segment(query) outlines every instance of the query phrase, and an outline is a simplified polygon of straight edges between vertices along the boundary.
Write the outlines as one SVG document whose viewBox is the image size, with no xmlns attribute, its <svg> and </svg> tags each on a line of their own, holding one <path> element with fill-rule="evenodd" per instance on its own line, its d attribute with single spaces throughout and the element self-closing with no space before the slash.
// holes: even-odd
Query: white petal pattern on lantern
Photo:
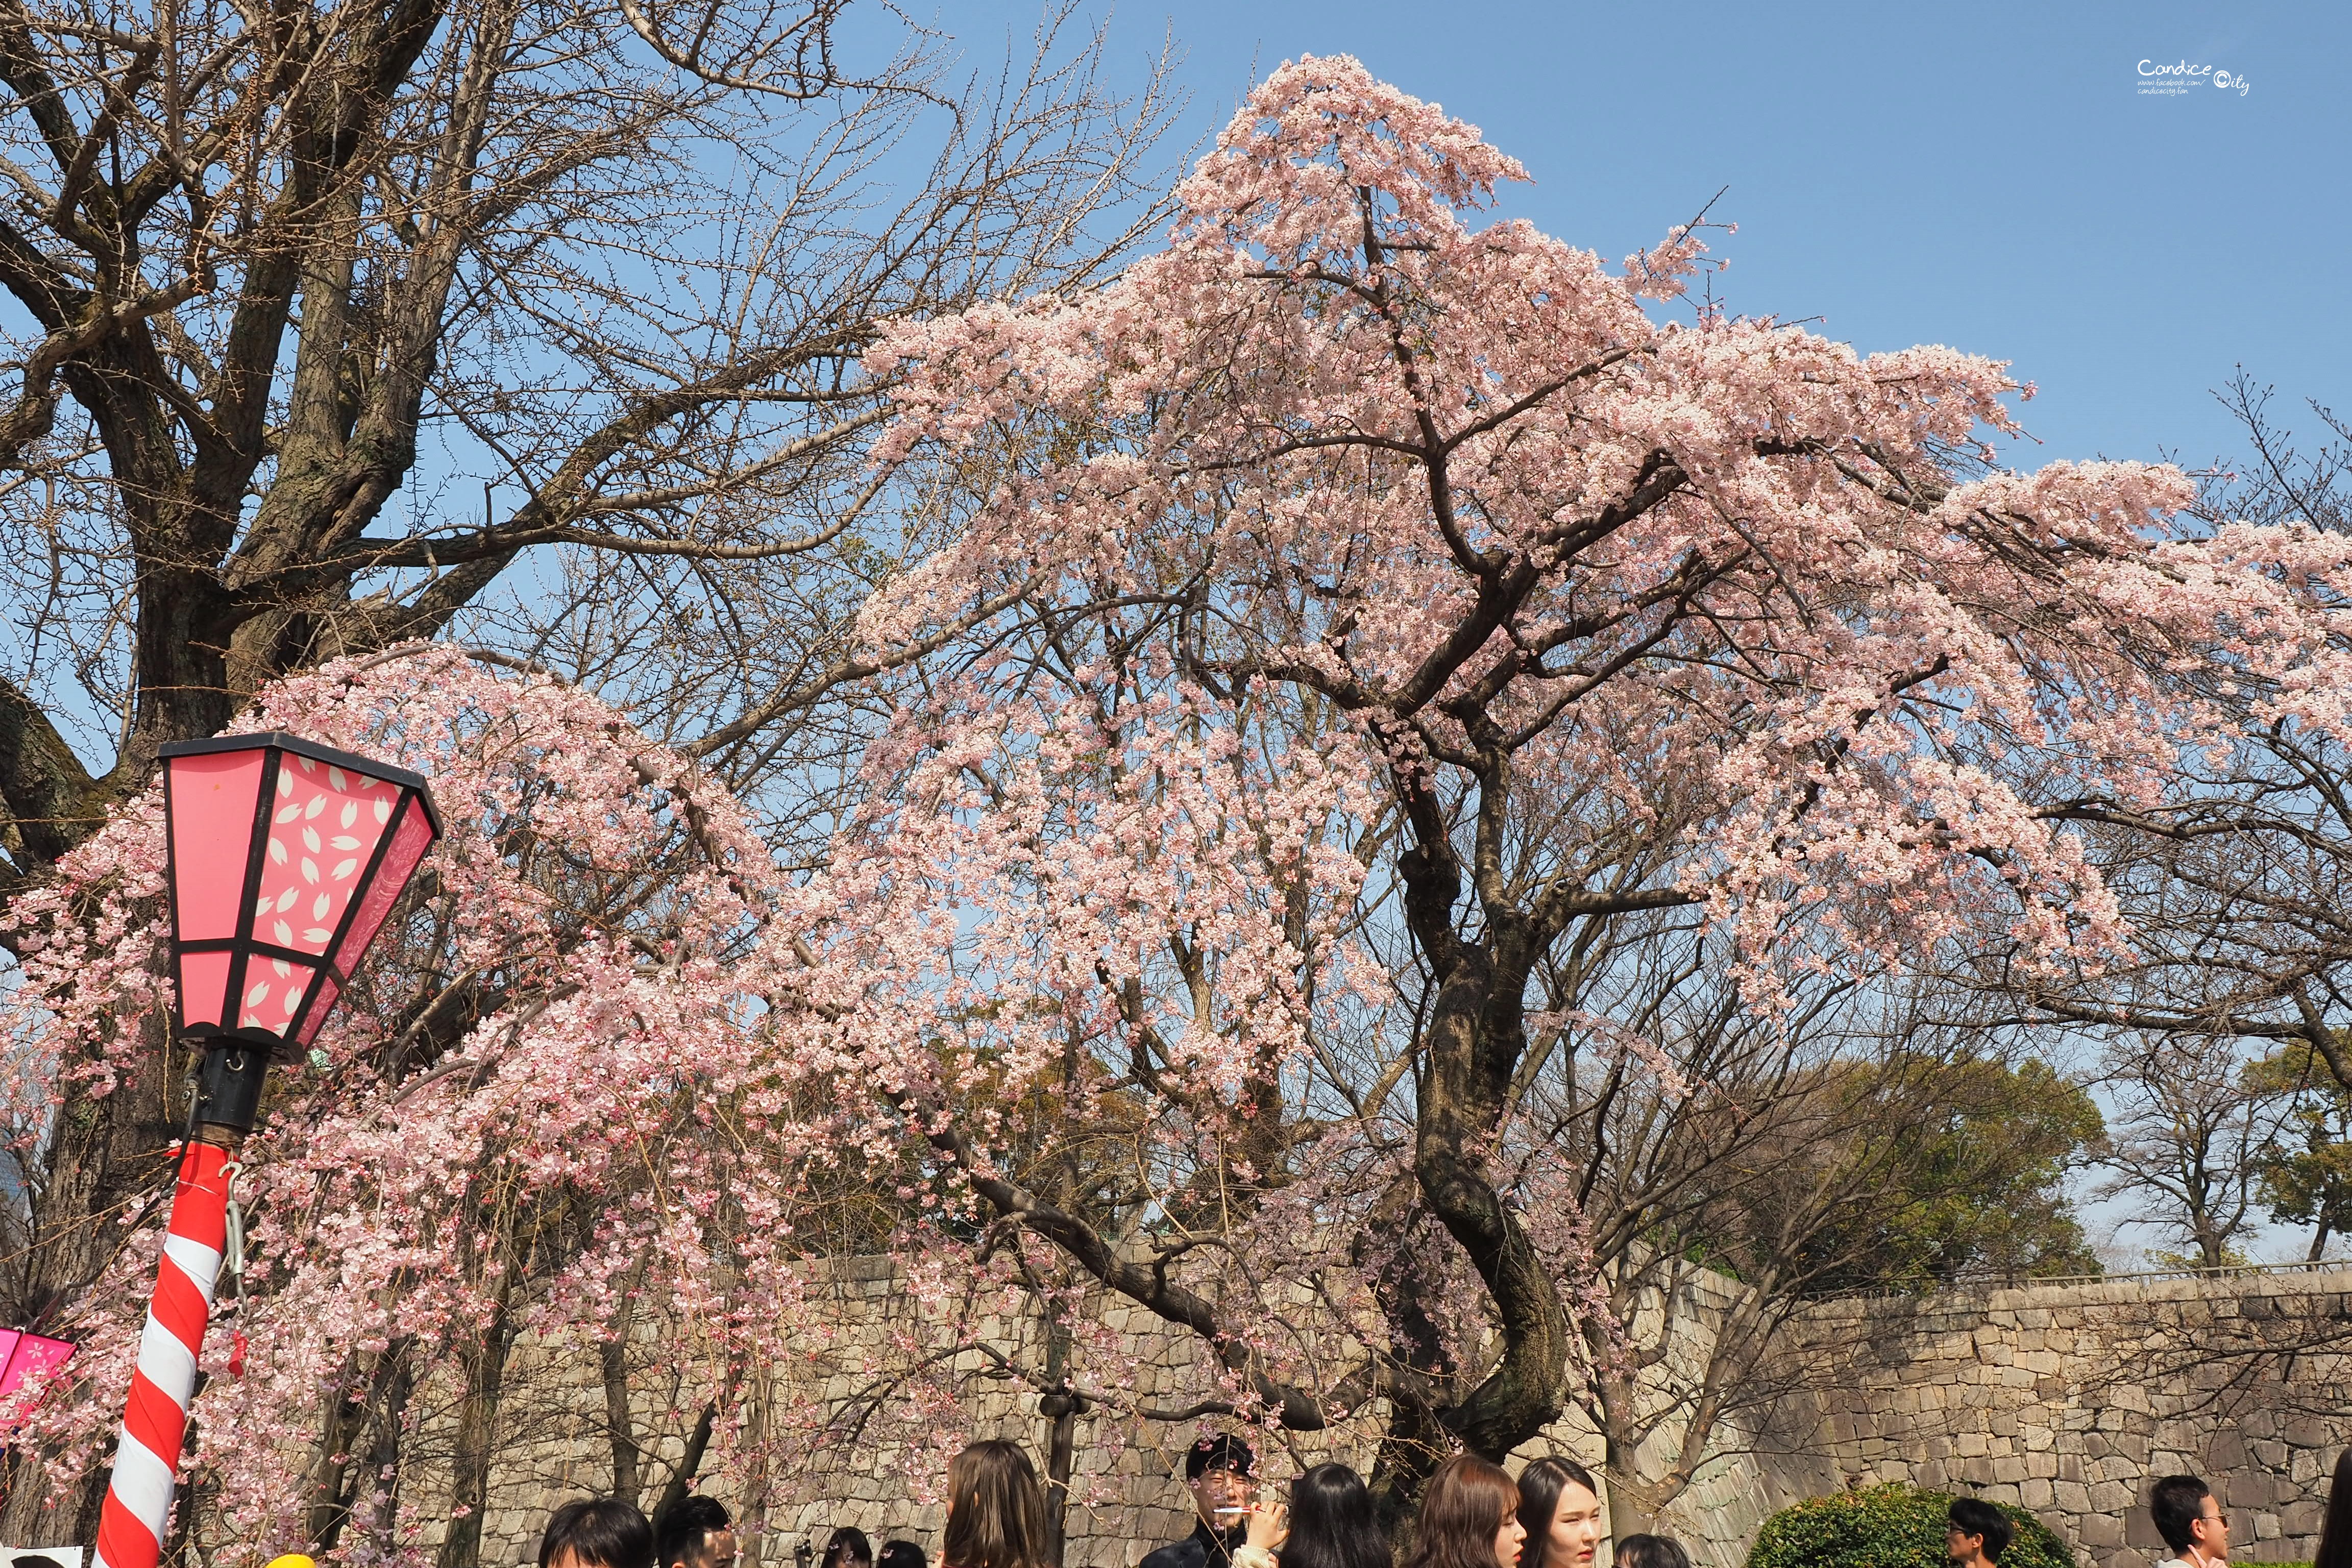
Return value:
<svg viewBox="0 0 2352 1568">
<path fill-rule="evenodd" d="M 272 815 L 281 826 L 280 836 L 274 837 L 257 894 L 257 915 L 301 913 L 306 919 L 279 934 L 280 943 L 301 952 L 323 955 L 350 910 L 360 874 L 383 841 L 395 814 L 397 792 L 394 787 L 349 770 L 326 765 L 299 766 L 304 759 L 292 759 L 299 765 L 281 768 L 278 805 Z"/>
<path fill-rule="evenodd" d="M 270 984 L 266 980 L 253 985 L 247 994 L 246 1000 L 248 1006 L 257 1004 L 268 995 L 270 989 Z"/>
<path fill-rule="evenodd" d="M 278 977 L 283 978 L 291 973 L 291 968 L 286 961 L 272 959 L 271 963 L 273 971 Z"/>
</svg>

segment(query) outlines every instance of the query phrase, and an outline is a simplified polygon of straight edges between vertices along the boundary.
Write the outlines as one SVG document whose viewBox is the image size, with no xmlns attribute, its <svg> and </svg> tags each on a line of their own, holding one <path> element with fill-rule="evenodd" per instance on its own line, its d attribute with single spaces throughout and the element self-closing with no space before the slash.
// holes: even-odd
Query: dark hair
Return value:
<svg viewBox="0 0 2352 1568">
<path fill-rule="evenodd" d="M 917 1543 L 904 1540 L 891 1540 L 880 1547 L 876 1559 L 877 1568 L 927 1568 L 926 1555 Z"/>
<path fill-rule="evenodd" d="M 1999 1507 L 1977 1498 L 1962 1497 L 1952 1501 L 1948 1511 L 1949 1526 L 1962 1534 L 1981 1537 L 1984 1557 L 1997 1564 L 2015 1534 L 2014 1525 Z"/>
<path fill-rule="evenodd" d="M 1424 1492 L 1409 1568 L 1501 1568 L 1495 1556 L 1495 1538 L 1521 1505 L 1517 1485 L 1497 1466 L 1467 1452 L 1447 1460 L 1433 1475 Z"/>
<path fill-rule="evenodd" d="M 1391 1555 L 1386 1537 L 1380 1527 L 1372 1501 L 1360 1476 L 1348 1465 L 1326 1462 L 1307 1469 L 1295 1479 L 1290 1487 L 1288 1534 L 1280 1552 L 1281 1568 L 1390 1568 Z"/>
<path fill-rule="evenodd" d="M 846 1563 L 873 1563 L 874 1554 L 868 1538 L 856 1527 L 844 1526 L 834 1531 L 828 1540 L 822 1559 L 826 1568 L 846 1568 Z"/>
<path fill-rule="evenodd" d="M 2326 1513 L 2313 1568 L 2352 1568 L 2352 1447 L 2343 1450 L 2333 1470 Z"/>
<path fill-rule="evenodd" d="M 942 1543 L 943 1561 L 954 1568 L 1042 1568 L 1045 1560 L 1045 1518 L 1044 1500 L 1033 1464 L 1016 1444 L 993 1438 L 970 1445 L 950 1462 L 948 1478 L 950 1512 Z"/>
<path fill-rule="evenodd" d="M 1548 1559 L 1550 1549 L 1550 1529 L 1557 1515 L 1559 1496 L 1569 1484 L 1580 1486 L 1598 1498 L 1599 1489 L 1590 1472 L 1573 1459 L 1554 1456 L 1535 1460 L 1524 1468 L 1517 1480 L 1519 1521 L 1528 1532 L 1528 1542 L 1522 1553 L 1519 1568 L 1550 1568 Z"/>
<path fill-rule="evenodd" d="M 662 1510 L 653 1525 L 657 1568 L 674 1568 L 675 1564 L 696 1562 L 711 1532 L 730 1529 L 732 1523 L 727 1509 L 715 1499 L 703 1494 L 690 1494 Z"/>
<path fill-rule="evenodd" d="M 2211 1494 L 2209 1487 L 2198 1477 L 2184 1474 L 2163 1477 L 2152 1485 L 2149 1511 L 2156 1528 L 2168 1545 L 2177 1552 L 2187 1549 L 2192 1542 L 2191 1524 L 2202 1516 L 2202 1500 Z"/>
<path fill-rule="evenodd" d="M 653 1529 L 641 1510 L 619 1499 L 578 1499 L 560 1506 L 551 1516 L 541 1540 L 538 1559 L 539 1568 L 548 1568 L 566 1552 L 572 1552 L 584 1568 L 656 1568 Z"/>
<path fill-rule="evenodd" d="M 1188 1482 L 1195 1480 L 1209 1468 L 1225 1469 L 1245 1476 L 1250 1473 L 1254 1464 L 1254 1452 L 1245 1441 L 1228 1432 L 1199 1438 L 1188 1450 L 1185 1462 L 1185 1473 Z"/>
<path fill-rule="evenodd" d="M 13 1556 L 9 1561 L 10 1568 L 63 1568 L 62 1564 L 55 1558 L 44 1554 L 26 1553 Z"/>
<path fill-rule="evenodd" d="M 1628 1535 L 1615 1543 L 1612 1559 L 1615 1568 L 1692 1568 L 1687 1552 L 1679 1541 L 1673 1537 L 1646 1533 Z"/>
</svg>

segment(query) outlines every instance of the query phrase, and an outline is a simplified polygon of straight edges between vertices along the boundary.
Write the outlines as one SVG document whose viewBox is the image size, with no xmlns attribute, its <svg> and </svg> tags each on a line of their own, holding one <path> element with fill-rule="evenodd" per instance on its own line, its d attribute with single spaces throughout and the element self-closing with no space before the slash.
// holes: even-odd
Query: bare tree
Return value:
<svg viewBox="0 0 2352 1568">
<path fill-rule="evenodd" d="M 852 28 L 838 0 L 690 6 L 666 0 L 317 0 L 268 9 L 196 0 L 125 8 L 78 0 L 0 3 L 0 76 L 11 91 L 0 161 L 14 197 L 0 225 L 8 391 L 0 412 L 0 596 L 16 630 L 0 668 L 0 899 L 44 875 L 149 774 L 159 744 L 222 730 L 264 680 L 331 657 L 454 632 L 601 685 L 740 789 L 795 777 L 805 794 L 770 801 L 777 823 L 803 823 L 858 713 L 806 718 L 835 681 L 876 672 L 845 656 L 845 625 L 866 593 L 944 515 L 956 474 L 867 471 L 864 447 L 887 391 L 858 370 L 877 324 L 894 317 L 1087 284 L 1150 216 L 1158 173 L 1135 163 L 1165 121 L 1157 77 L 1132 102 L 1114 101 L 1094 79 L 1100 39 L 1065 41 L 1058 14 L 1001 70 L 958 81 L 946 41 L 884 14 Z M 9 1312 L 32 1322 L 98 1275 L 117 1242 L 113 1215 L 145 1200 L 175 1119 L 162 1040 L 142 1079 L 102 1097 L 74 1090 L 25 1168 Z"/>
<path fill-rule="evenodd" d="M 2101 1079 L 2116 1102 L 2102 1162 L 2108 1174 L 2096 1190 L 2100 1197 L 2137 1199 L 2140 1210 L 2131 1223 L 2152 1227 L 2178 1247 L 2151 1253 L 2158 1261 L 2211 1268 L 2250 1262 L 2243 1244 L 2260 1226 L 2262 1154 L 2275 1138 L 2284 1109 L 2278 1097 L 2249 1084 L 2233 1053 L 2180 1033 L 2125 1037 L 2109 1048 Z"/>
</svg>

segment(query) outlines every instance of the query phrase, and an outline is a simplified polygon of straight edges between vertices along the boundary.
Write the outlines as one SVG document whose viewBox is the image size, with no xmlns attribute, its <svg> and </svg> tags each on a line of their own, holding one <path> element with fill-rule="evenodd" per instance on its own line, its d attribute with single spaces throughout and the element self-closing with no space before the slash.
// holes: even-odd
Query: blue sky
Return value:
<svg viewBox="0 0 2352 1568">
<path fill-rule="evenodd" d="M 2193 464 L 2236 448 L 2232 426 L 2209 395 L 2242 363 L 2294 413 L 2308 396 L 2352 414 L 2352 313 L 2343 296 L 2352 268 L 2352 5 L 1410 5 L 1383 0 L 1126 0 L 1080 13 L 1110 19 L 1114 68 L 1133 79 L 1167 31 L 1184 51 L 1178 82 L 1192 94 L 1187 136 L 1221 124 L 1254 76 L 1301 53 L 1352 52 L 1389 80 L 1478 125 L 1536 176 L 1505 209 L 1613 259 L 1647 244 L 1728 184 L 1713 216 L 1738 221 L 1717 288 L 1737 311 L 1803 319 L 1868 351 L 1933 341 L 2011 361 L 2041 394 L 2022 413 L 2042 446 L 2020 445 L 2003 459 L 2026 468 L 2057 458 L 2180 456 Z M 976 62 L 1034 24 L 1034 5 L 986 0 L 938 14 Z M 2140 63 L 2210 67 L 2245 81 L 2243 93 L 2198 82 L 2174 97 L 2141 93 Z"/>
</svg>

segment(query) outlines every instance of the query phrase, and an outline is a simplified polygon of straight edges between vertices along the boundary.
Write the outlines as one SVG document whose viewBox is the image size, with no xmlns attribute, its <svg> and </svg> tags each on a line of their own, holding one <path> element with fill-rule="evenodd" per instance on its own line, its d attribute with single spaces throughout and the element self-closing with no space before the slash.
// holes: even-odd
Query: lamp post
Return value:
<svg viewBox="0 0 2352 1568">
<path fill-rule="evenodd" d="M 204 1052 L 163 1247 L 97 1537 L 95 1559 L 104 1568 L 154 1568 L 160 1558 L 204 1334 L 225 1246 L 232 1156 L 254 1124 L 269 1060 L 307 1049 L 440 828 L 424 778 L 412 773 L 273 731 L 163 746 L 176 1033 Z"/>
</svg>

